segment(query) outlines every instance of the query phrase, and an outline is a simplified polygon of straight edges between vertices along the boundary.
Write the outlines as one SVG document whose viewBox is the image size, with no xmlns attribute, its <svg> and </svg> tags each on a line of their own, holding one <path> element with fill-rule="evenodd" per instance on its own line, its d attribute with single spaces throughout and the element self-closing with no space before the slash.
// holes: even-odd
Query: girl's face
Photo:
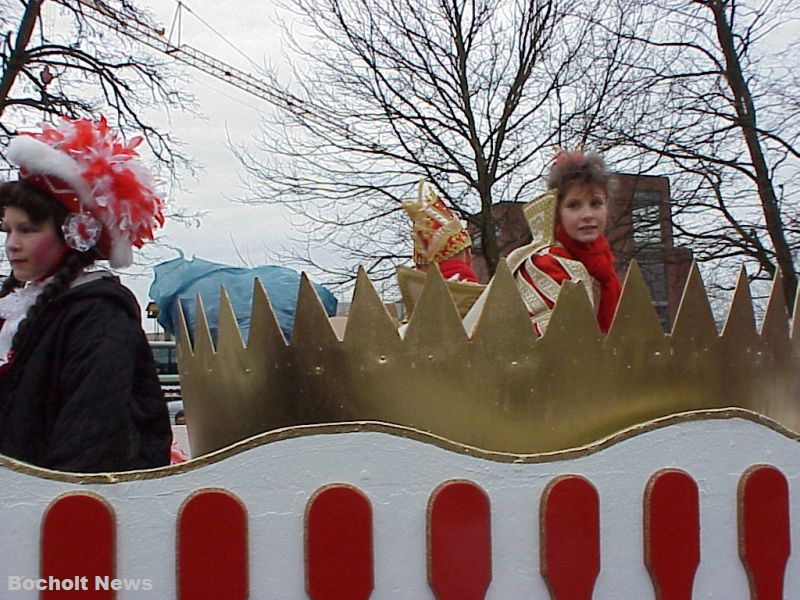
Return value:
<svg viewBox="0 0 800 600">
<path fill-rule="evenodd" d="M 14 277 L 19 281 L 24 282 L 35 281 L 51 271 L 61 256 L 64 243 L 58 235 L 51 219 L 38 224 L 33 222 L 25 211 L 16 207 L 10 206 L 3 209 L 1 230 L 5 235 L 5 249 L 6 257 L 10 262 Z"/>
<path fill-rule="evenodd" d="M 558 216 L 561 224 L 569 237 L 583 243 L 591 243 L 604 233 L 607 222 L 607 198 L 602 188 L 598 184 L 575 182 L 568 186 L 558 209 Z"/>
</svg>

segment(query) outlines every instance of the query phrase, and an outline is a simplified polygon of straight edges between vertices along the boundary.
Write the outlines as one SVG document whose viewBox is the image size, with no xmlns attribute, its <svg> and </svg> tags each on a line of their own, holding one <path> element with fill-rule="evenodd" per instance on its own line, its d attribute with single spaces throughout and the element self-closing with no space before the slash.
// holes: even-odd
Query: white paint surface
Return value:
<svg viewBox="0 0 800 600">
<path fill-rule="evenodd" d="M 584 457 L 538 464 L 500 463 L 467 456 L 409 439 L 371 431 L 305 436 L 266 444 L 191 471 L 149 480 L 100 485 L 78 485 L 44 479 L 0 468 L 0 598 L 35 600 L 36 592 L 7 592 L 8 575 L 37 577 L 39 522 L 46 506 L 62 492 L 78 489 L 99 493 L 113 505 L 118 521 L 118 577 L 150 578 L 155 588 L 149 592 L 118 592 L 118 600 L 174 598 L 175 519 L 179 506 L 192 491 L 205 487 L 222 487 L 237 495 L 248 509 L 251 599 L 305 600 L 303 560 L 303 516 L 309 496 L 322 485 L 337 482 L 353 484 L 368 496 L 374 513 L 375 585 L 373 600 L 434 600 L 426 578 L 425 519 L 429 494 L 445 480 L 460 478 L 472 480 L 488 492 L 492 513 L 493 579 L 486 600 L 548 599 L 546 587 L 539 574 L 538 515 L 540 495 L 549 481 L 561 474 L 583 474 L 598 488 L 601 511 L 601 572 L 593 598 L 598 600 L 655 598 L 643 561 L 642 498 L 646 482 L 659 468 L 674 467 L 686 470 L 699 483 L 701 508 L 701 565 L 696 579 L 694 599 L 748 600 L 749 591 L 736 546 L 736 491 L 739 478 L 748 467 L 761 463 L 774 465 L 785 473 L 791 490 L 792 547 L 800 550 L 800 444 L 768 428 L 740 418 L 685 422 L 646 432 Z M 795 552 L 787 569 L 785 598 L 800 598 L 800 551 Z"/>
</svg>

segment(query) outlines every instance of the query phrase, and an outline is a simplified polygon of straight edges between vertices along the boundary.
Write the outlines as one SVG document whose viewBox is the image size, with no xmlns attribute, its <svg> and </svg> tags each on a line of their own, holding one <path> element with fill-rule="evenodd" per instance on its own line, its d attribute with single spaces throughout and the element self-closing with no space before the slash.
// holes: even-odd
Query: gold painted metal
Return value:
<svg viewBox="0 0 800 600">
<path fill-rule="evenodd" d="M 423 290 L 427 279 L 427 272 L 399 265 L 396 270 L 396 274 L 402 298 L 407 314 L 413 313 Z M 461 316 L 465 316 L 469 310 L 487 286 L 482 284 L 469 282 L 448 281 L 446 284 L 452 298 L 456 305 Z M 434 264 L 428 270 L 438 270 L 438 266 Z"/>
<path fill-rule="evenodd" d="M 185 331 L 180 342 L 180 369 L 193 450 L 203 455 L 260 432 L 301 425 L 371 421 L 394 424 L 430 433 L 464 447 L 520 455 L 557 452 L 585 446 L 619 432 L 658 419 L 693 411 L 739 408 L 764 415 L 792 431 L 800 433 L 800 332 L 796 307 L 791 338 L 780 279 L 776 279 L 763 326 L 756 333 L 746 281 L 740 280 L 722 336 L 717 331 L 698 270 L 693 267 L 671 335 L 662 333 L 638 268 L 634 263 L 626 279 L 617 315 L 607 337 L 600 334 L 585 290 L 572 284 L 563 286 L 545 337 L 536 340 L 508 268 L 501 265 L 480 306 L 472 338 L 468 337 L 447 286 L 436 268 L 430 271 L 403 340 L 399 336 L 364 272 L 360 273 L 344 341 L 338 341 L 310 284 L 303 278 L 291 345 L 284 342 L 260 284 L 256 285 L 250 339 L 244 348 L 229 329 L 236 327 L 230 315 L 220 319 L 218 349 L 215 353 L 201 309 L 193 347 Z"/>
<path fill-rule="evenodd" d="M 538 340 L 531 325 L 527 309 L 520 295 L 512 274 L 505 261 L 501 259 L 496 273 L 489 286 L 486 298 L 477 317 L 477 325 L 472 336 L 472 346 L 481 347 L 483 355 L 491 355 L 505 352 L 508 345 L 520 348 L 529 348 Z M 497 335 L 498 332 L 505 332 L 502 336 Z"/>
<path fill-rule="evenodd" d="M 358 270 L 357 281 L 344 339 L 344 346 L 348 348 L 353 352 L 358 352 L 362 349 L 372 347 L 392 349 L 393 353 L 399 352 L 401 341 L 397 329 L 396 323 L 388 313 L 385 306 L 372 285 L 363 267 Z"/>
<path fill-rule="evenodd" d="M 745 271 L 741 267 L 739 274 L 732 301 L 723 329 L 723 338 L 736 340 L 740 343 L 753 343 L 758 335 L 752 303 L 752 299 Z"/>
</svg>

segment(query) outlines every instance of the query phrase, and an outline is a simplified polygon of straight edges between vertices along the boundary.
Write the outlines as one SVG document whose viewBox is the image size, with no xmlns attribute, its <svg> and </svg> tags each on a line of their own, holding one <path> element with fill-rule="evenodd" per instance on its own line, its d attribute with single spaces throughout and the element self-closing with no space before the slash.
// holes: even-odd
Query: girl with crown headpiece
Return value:
<svg viewBox="0 0 800 600">
<path fill-rule="evenodd" d="M 168 465 L 171 437 L 169 418 L 158 380 L 154 360 L 141 325 L 139 307 L 132 293 L 108 271 L 86 271 L 97 259 L 107 259 L 112 268 L 123 268 L 132 264 L 132 250 L 153 237 L 153 230 L 163 224 L 162 203 L 135 149 L 141 138 L 124 143 L 111 131 L 103 118 L 96 122 L 86 119 L 61 121 L 57 126 L 45 125 L 40 133 L 19 135 L 11 141 L 6 154 L 10 162 L 20 168 L 20 179 L 0 185 L 0 226 L 5 236 L 5 255 L 12 268 L 0 291 L 0 453 L 32 464 L 56 470 L 83 472 L 117 471 Z"/>
<path fill-rule="evenodd" d="M 532 242 L 513 251 L 506 260 L 514 275 L 519 290 L 529 312 L 534 330 L 539 337 L 544 334 L 562 284 L 566 281 L 583 284 L 595 309 L 599 328 L 606 334 L 610 326 L 619 300 L 621 285 L 614 269 L 614 259 L 604 232 L 607 224 L 611 177 L 601 157 L 595 153 L 562 150 L 555 157 L 547 179 L 548 191 L 528 204 L 523 209 L 533 237 Z M 422 181 L 420 187 L 420 200 L 403 204 L 413 222 L 414 256 L 417 269 L 425 270 L 430 263 L 437 262 L 445 278 L 461 283 L 470 284 L 476 280 L 468 255 L 458 254 L 456 250 L 468 249 L 469 239 L 467 233 L 434 192 L 428 193 L 433 200 L 425 202 Z M 484 293 L 464 318 L 465 327 L 469 333 L 480 314 Z"/>
<path fill-rule="evenodd" d="M 560 151 L 555 157 L 547 179 L 548 192 L 526 205 L 524 211 L 534 239 L 531 243 L 515 250 L 506 259 L 514 275 L 517 285 L 530 314 L 537 335 L 542 335 L 545 331 L 562 284 L 566 281 L 583 284 L 595 309 L 598 326 L 603 333 L 608 332 L 619 300 L 621 285 L 614 269 L 614 259 L 604 232 L 607 225 L 611 178 L 602 158 L 598 154 L 579 151 Z"/>
</svg>

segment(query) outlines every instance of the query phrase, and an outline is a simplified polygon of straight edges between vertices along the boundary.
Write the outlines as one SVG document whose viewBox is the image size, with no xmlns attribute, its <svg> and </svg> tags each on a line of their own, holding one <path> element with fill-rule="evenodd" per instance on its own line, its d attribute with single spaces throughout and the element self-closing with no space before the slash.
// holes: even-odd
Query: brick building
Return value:
<svg viewBox="0 0 800 600">
<path fill-rule="evenodd" d="M 672 234 L 669 179 L 665 177 L 616 174 L 616 185 L 610 203 L 607 235 L 617 261 L 616 268 L 620 278 L 624 278 L 632 257 L 637 260 L 648 287 L 660 320 L 666 328 L 674 321 L 685 282 L 691 265 L 692 253 L 687 249 L 674 247 Z M 514 249 L 530 241 L 530 233 L 522 212 L 523 203 L 501 202 L 493 207 L 501 256 L 505 256 Z M 480 235 L 476 228 L 469 227 L 473 242 L 474 268 L 481 281 L 488 281 L 488 275 L 481 251 Z"/>
</svg>

